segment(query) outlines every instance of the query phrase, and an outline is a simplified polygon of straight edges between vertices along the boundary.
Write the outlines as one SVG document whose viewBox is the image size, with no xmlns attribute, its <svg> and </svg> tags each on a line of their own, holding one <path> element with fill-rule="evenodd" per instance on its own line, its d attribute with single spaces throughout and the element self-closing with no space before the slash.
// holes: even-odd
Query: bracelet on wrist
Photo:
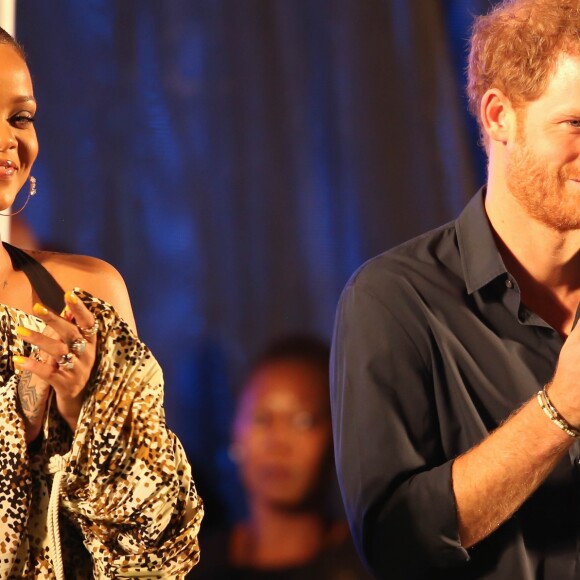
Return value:
<svg viewBox="0 0 580 580">
<path fill-rule="evenodd" d="M 547 393 L 547 385 L 537 393 L 537 400 L 540 407 L 550 420 L 572 438 L 580 438 L 580 431 L 572 426 L 557 410 L 553 405 Z"/>
</svg>

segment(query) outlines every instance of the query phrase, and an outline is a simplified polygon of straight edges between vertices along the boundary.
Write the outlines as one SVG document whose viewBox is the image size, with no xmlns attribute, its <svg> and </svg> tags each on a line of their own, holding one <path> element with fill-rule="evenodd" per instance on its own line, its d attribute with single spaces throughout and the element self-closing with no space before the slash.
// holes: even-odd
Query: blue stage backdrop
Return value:
<svg viewBox="0 0 580 580">
<path fill-rule="evenodd" d="M 454 217 L 484 178 L 474 125 L 468 120 L 461 88 L 470 15 L 488 8 L 488 0 L 50 0 L 19 0 L 17 33 L 28 53 L 39 104 L 37 126 L 41 147 L 36 170 L 40 193 L 25 213 L 46 248 L 90 254 L 111 262 L 124 274 L 131 295 L 140 333 L 165 370 L 168 423 L 181 437 L 205 486 L 201 492 L 226 499 L 230 516 L 240 515 L 227 455 L 232 390 L 245 364 L 273 337 L 304 330 L 330 338 L 336 301 L 349 275 L 370 256 Z"/>
</svg>

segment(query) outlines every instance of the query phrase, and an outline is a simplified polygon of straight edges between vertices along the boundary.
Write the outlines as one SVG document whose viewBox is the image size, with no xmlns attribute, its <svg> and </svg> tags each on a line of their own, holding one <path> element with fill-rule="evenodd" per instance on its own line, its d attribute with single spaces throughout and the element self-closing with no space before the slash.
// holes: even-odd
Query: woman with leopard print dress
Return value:
<svg viewBox="0 0 580 580">
<path fill-rule="evenodd" d="M 145 345 L 138 339 L 126 287 L 119 273 L 107 263 L 85 256 L 23 251 L 5 243 L 0 246 L 0 405 L 0 470 L 0 578 L 182 578 L 199 559 L 197 537 L 203 511 L 182 446 L 166 427 L 162 405 L 163 387 L 161 370 Z M 31 79 L 21 47 L 0 28 L 0 211 L 5 213 L 27 181 L 31 181 L 29 196 L 35 194 L 35 181 L 30 172 L 39 148 L 33 124 L 36 108 Z"/>
</svg>

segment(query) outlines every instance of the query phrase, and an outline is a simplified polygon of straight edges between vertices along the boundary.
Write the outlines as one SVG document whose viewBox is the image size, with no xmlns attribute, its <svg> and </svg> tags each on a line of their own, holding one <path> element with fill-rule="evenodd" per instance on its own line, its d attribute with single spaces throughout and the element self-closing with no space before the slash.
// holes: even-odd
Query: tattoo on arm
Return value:
<svg viewBox="0 0 580 580">
<path fill-rule="evenodd" d="M 18 392 L 21 408 L 26 418 L 32 422 L 36 421 L 39 417 L 42 410 L 42 406 L 39 402 L 39 399 L 35 384 L 32 383 L 32 372 L 26 371 L 22 373 L 18 386 Z"/>
</svg>

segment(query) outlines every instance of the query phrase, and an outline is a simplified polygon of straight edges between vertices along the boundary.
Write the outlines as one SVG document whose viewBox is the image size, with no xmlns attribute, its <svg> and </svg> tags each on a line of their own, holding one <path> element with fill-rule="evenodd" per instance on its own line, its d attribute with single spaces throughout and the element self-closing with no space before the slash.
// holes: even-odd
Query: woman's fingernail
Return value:
<svg viewBox="0 0 580 580">
<path fill-rule="evenodd" d="M 78 303 L 78 296 L 75 294 L 75 290 L 72 290 L 65 293 L 65 301 L 69 304 L 73 304 L 73 305 Z"/>
<path fill-rule="evenodd" d="M 16 331 L 19 336 L 29 336 L 33 333 L 28 329 L 26 328 L 21 326 L 17 326 Z"/>
<path fill-rule="evenodd" d="M 33 311 L 35 315 L 42 316 L 48 314 L 48 309 L 43 305 L 39 303 L 35 303 L 33 307 Z"/>
<path fill-rule="evenodd" d="M 12 357 L 13 363 L 18 366 L 21 366 L 26 363 L 27 359 L 26 357 L 16 355 Z"/>
</svg>

